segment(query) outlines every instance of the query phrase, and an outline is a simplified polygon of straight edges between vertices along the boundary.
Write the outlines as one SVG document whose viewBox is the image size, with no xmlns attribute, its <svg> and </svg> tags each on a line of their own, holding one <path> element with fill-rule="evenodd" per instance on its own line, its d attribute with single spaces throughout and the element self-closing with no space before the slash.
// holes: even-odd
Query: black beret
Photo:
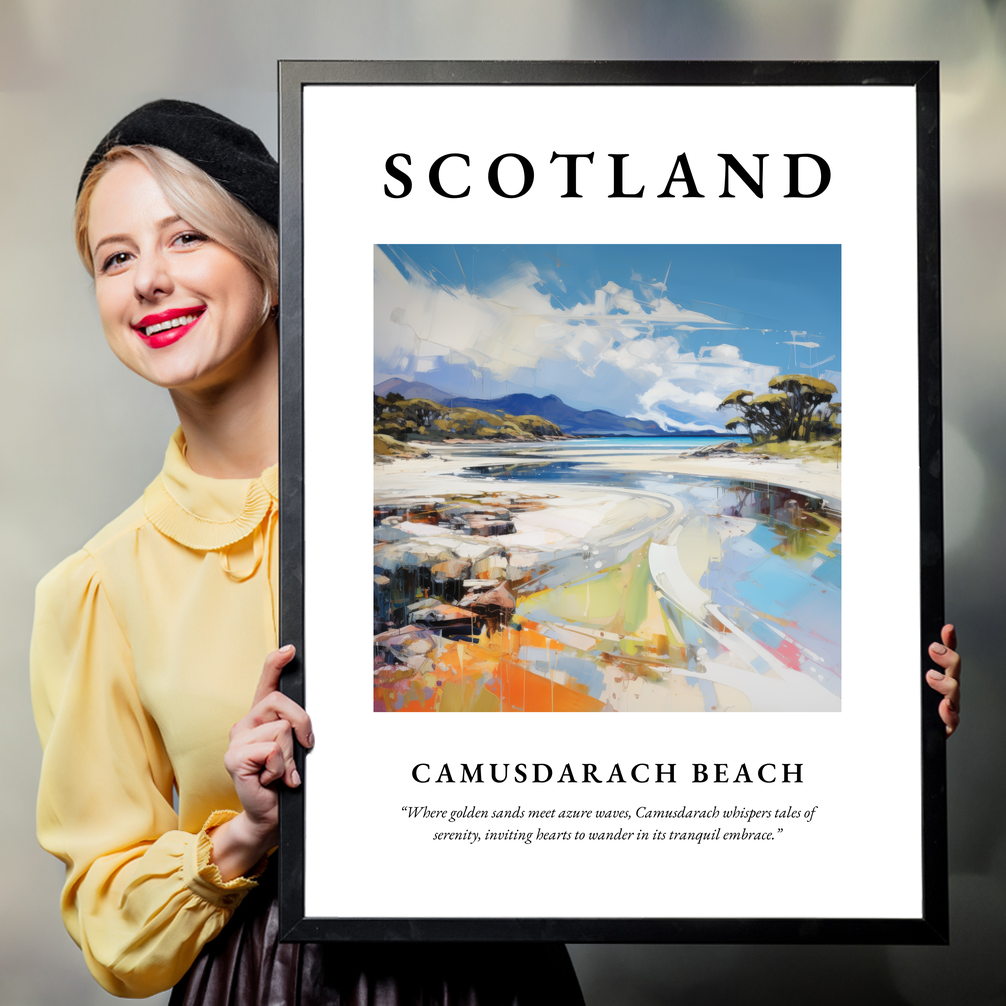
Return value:
<svg viewBox="0 0 1006 1006">
<path fill-rule="evenodd" d="M 113 146 L 149 145 L 169 149 L 199 167 L 252 211 L 276 228 L 279 217 L 279 166 L 255 133 L 228 118 L 198 104 L 174 99 L 161 99 L 144 105 L 127 115 L 109 131 L 89 158 L 81 177 L 77 193 L 78 197 L 88 174 Z"/>
</svg>

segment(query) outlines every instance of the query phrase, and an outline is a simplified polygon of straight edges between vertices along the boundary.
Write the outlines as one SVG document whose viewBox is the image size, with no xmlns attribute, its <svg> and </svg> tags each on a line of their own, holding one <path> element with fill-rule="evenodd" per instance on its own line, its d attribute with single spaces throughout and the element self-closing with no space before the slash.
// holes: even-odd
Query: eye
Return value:
<svg viewBox="0 0 1006 1006">
<path fill-rule="evenodd" d="M 103 273 L 116 272 L 121 267 L 128 263 L 131 257 L 130 253 L 122 251 L 114 253 L 106 258 L 103 262 L 100 271 Z"/>
<path fill-rule="evenodd" d="M 190 248 L 206 242 L 208 239 L 206 235 L 196 231 L 185 231 L 174 238 L 172 243 L 175 247 Z"/>
</svg>

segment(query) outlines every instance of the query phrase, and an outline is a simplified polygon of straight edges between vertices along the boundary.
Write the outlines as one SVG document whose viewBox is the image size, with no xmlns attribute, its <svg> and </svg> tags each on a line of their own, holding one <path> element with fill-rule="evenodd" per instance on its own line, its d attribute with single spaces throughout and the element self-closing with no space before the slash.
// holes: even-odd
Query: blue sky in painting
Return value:
<svg viewBox="0 0 1006 1006">
<path fill-rule="evenodd" d="M 383 245 L 375 248 L 375 385 L 390 377 L 423 382 L 454 394 L 493 399 L 516 391 L 556 395 L 577 408 L 599 408 L 658 421 L 669 430 L 722 424 L 728 416 L 714 408 L 724 396 L 742 386 L 761 393 L 775 373 L 811 373 L 841 385 L 841 248 L 836 245 Z"/>
</svg>

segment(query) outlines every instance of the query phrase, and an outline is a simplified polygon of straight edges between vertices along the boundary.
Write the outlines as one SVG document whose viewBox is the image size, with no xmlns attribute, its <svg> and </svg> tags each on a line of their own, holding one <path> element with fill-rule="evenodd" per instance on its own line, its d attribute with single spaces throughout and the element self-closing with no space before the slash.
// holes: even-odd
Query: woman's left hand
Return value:
<svg viewBox="0 0 1006 1006">
<path fill-rule="evenodd" d="M 941 643 L 932 643 L 929 648 L 929 655 L 943 670 L 932 669 L 927 672 L 926 679 L 930 687 L 944 696 L 939 705 L 939 714 L 945 725 L 948 738 L 953 733 L 959 724 L 960 714 L 960 685 L 961 659 L 957 651 L 957 640 L 954 626 L 949 624 L 944 626 L 941 632 Z"/>
</svg>

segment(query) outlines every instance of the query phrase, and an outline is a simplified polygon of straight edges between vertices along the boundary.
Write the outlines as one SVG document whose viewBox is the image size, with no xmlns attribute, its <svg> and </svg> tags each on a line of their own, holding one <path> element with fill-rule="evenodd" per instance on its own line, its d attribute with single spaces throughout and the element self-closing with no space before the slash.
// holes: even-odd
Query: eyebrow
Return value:
<svg viewBox="0 0 1006 1006">
<path fill-rule="evenodd" d="M 113 234 L 102 238 L 94 247 L 92 251 L 92 257 L 96 257 L 98 251 L 104 244 L 118 242 L 132 242 L 132 238 L 126 234 Z M 160 230 L 170 226 L 175 223 L 180 222 L 183 218 L 179 215 L 175 214 L 158 221 L 155 225 L 156 229 Z"/>
</svg>

